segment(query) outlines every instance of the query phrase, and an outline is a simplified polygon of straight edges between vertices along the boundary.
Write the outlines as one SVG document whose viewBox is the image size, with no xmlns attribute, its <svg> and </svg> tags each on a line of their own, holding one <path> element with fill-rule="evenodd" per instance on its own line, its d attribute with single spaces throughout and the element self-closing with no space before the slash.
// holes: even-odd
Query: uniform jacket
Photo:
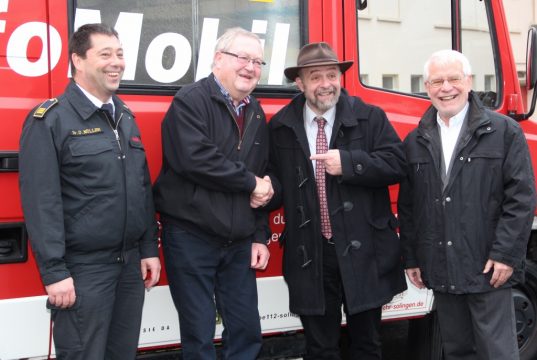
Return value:
<svg viewBox="0 0 537 360">
<path fill-rule="evenodd" d="M 123 251 L 139 247 L 143 258 L 158 256 L 156 236 L 156 224 L 152 199 L 150 179 L 143 144 L 132 113 L 118 97 L 113 97 L 118 127 L 119 140 L 117 140 L 113 130 L 104 113 L 85 96 L 75 83 L 71 82 L 53 106 L 51 100 L 27 116 L 20 141 L 20 186 L 25 220 L 33 249 L 45 286 L 70 277 L 65 263 L 106 263 L 121 262 Z M 45 110 L 43 117 L 38 116 Z"/>
<path fill-rule="evenodd" d="M 398 210 L 401 226 L 401 238 L 404 245 L 404 259 L 407 268 L 419 267 L 425 284 L 436 291 L 455 293 L 478 293 L 493 290 L 489 283 L 493 270 L 486 274 L 482 273 L 488 258 L 514 267 L 514 274 L 504 286 L 511 286 L 523 280 L 526 247 L 530 232 L 535 204 L 534 180 L 527 143 L 519 125 L 511 119 L 484 108 L 475 94 L 471 93 L 466 126 L 462 129 L 457 146 L 454 151 L 450 176 L 444 188 L 440 176 L 441 150 L 436 119 L 437 111 L 432 107 L 426 112 L 416 129 L 408 135 L 404 142 L 409 167 L 407 180 L 401 184 L 399 195 Z"/>
<path fill-rule="evenodd" d="M 162 123 L 162 138 L 163 160 L 162 168 L 154 189 L 156 207 L 163 219 L 179 225 L 189 231 L 213 238 L 217 241 L 230 242 L 249 239 L 265 244 L 270 235 L 267 212 L 250 208 L 250 195 L 256 186 L 255 175 L 263 176 L 268 160 L 268 137 L 265 116 L 258 102 L 252 96 L 250 104 L 245 108 L 243 134 L 241 138 L 233 112 L 215 80 L 212 74 L 207 78 L 203 79 L 178 91 Z"/>
<path fill-rule="evenodd" d="M 396 233 L 397 221 L 391 211 L 388 185 L 397 183 L 404 175 L 405 164 L 402 144 L 381 108 L 366 104 L 358 98 L 348 96 L 343 89 L 336 107 L 336 116 L 329 148 L 340 150 L 343 172 L 342 176 L 327 175 L 327 196 L 333 235 L 345 293 L 348 313 L 352 314 L 378 307 L 390 301 L 393 296 L 407 288 L 402 267 L 399 238 Z M 284 249 L 283 262 L 283 273 L 289 288 L 291 312 L 302 315 L 322 315 L 325 309 L 323 287 L 322 240 L 318 199 L 314 173 L 303 120 L 304 95 L 300 94 L 274 116 L 269 125 L 271 146 L 269 167 L 276 193 L 272 206 L 277 206 L 283 200 L 286 222 L 284 232 L 280 239 Z"/>
</svg>

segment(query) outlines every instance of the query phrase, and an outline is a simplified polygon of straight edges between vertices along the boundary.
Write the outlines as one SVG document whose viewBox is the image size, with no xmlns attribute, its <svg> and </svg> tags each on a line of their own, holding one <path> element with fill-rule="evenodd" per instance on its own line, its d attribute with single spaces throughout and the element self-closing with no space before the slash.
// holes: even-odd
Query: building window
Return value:
<svg viewBox="0 0 537 360">
<path fill-rule="evenodd" d="M 414 93 L 420 93 L 424 92 L 423 80 L 423 76 L 421 75 L 411 75 L 411 92 Z"/>
<path fill-rule="evenodd" d="M 484 91 L 495 91 L 496 89 L 495 75 L 485 75 L 484 78 Z"/>
<path fill-rule="evenodd" d="M 397 90 L 398 86 L 397 81 L 397 75 L 383 75 L 382 78 L 382 88 L 390 90 Z"/>
</svg>

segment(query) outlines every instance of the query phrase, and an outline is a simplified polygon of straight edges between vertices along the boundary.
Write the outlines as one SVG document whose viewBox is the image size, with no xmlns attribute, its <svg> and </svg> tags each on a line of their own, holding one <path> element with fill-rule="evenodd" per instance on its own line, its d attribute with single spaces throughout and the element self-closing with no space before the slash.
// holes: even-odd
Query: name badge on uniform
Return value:
<svg viewBox="0 0 537 360">
<path fill-rule="evenodd" d="M 82 136 L 91 135 L 99 133 L 101 133 L 104 131 L 99 127 L 95 127 L 97 128 L 92 128 L 76 130 L 71 130 L 71 135 L 74 136 Z"/>
</svg>

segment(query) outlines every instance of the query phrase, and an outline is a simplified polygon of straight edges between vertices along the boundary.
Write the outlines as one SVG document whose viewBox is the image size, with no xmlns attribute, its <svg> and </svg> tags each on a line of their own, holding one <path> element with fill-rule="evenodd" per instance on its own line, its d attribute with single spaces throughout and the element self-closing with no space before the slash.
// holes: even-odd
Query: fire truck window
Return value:
<svg viewBox="0 0 537 360">
<path fill-rule="evenodd" d="M 263 69 L 260 85 L 274 87 L 290 87 L 283 75 L 283 69 L 294 64 L 301 41 L 300 21 L 301 1 L 297 0 L 259 1 L 237 0 L 160 0 L 146 1 L 116 0 L 78 0 L 74 18 L 75 29 L 84 23 L 101 22 L 114 26 L 118 32 L 124 47 L 127 66 L 122 84 L 137 86 L 178 86 L 188 84 L 208 75 L 210 71 L 216 39 L 228 28 L 239 26 L 258 34 L 264 44 L 264 59 L 267 64 Z"/>
<path fill-rule="evenodd" d="M 360 80 L 364 86 L 367 86 L 422 96 L 426 96 L 423 81 L 423 64 L 434 51 L 446 48 L 452 48 L 451 9 L 450 1 L 417 0 L 409 2 L 392 0 L 369 2 L 367 9 L 358 11 L 358 45 Z M 463 1 L 461 10 L 462 40 L 462 50 L 470 60 L 474 77 L 474 89 L 488 100 L 488 106 L 494 103 L 498 79 L 496 75 L 492 43 L 487 19 L 486 2 L 478 1 Z"/>
<path fill-rule="evenodd" d="M 416 74 L 423 74 L 423 65 L 427 58 L 433 51 L 443 48 L 451 48 L 450 1 L 442 1 L 418 0 L 405 2 L 392 0 L 390 1 L 374 1 L 368 2 L 368 7 L 363 11 L 358 11 L 358 42 L 359 68 L 360 74 L 368 74 L 368 84 L 363 85 L 393 91 L 423 95 L 423 86 L 418 86 Z M 396 81 L 386 81 L 386 73 L 398 80 Z"/>
<path fill-rule="evenodd" d="M 473 78 L 473 89 L 481 98 L 485 106 L 493 108 L 498 107 L 497 100 L 498 82 L 499 78 L 496 74 L 496 69 L 500 66 L 495 61 L 493 49 L 492 39 L 487 16 L 487 10 L 485 2 L 479 1 L 463 1 L 461 4 L 461 20 L 462 34 L 461 39 L 462 51 L 468 58 L 472 66 Z"/>
</svg>

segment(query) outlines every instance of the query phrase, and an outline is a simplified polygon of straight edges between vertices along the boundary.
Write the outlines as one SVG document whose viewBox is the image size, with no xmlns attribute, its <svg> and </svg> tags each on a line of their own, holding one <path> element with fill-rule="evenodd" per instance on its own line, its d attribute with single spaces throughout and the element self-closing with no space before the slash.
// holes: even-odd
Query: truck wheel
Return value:
<svg viewBox="0 0 537 360">
<path fill-rule="evenodd" d="M 409 320 L 407 350 L 407 360 L 442 360 L 443 358 L 442 345 L 436 310 L 432 312 L 424 317 Z"/>
<path fill-rule="evenodd" d="M 532 360 L 537 358 L 537 265 L 528 260 L 526 271 L 526 280 L 523 285 L 519 285 L 513 289 L 513 295 L 515 311 L 517 336 L 521 360 Z"/>
</svg>

